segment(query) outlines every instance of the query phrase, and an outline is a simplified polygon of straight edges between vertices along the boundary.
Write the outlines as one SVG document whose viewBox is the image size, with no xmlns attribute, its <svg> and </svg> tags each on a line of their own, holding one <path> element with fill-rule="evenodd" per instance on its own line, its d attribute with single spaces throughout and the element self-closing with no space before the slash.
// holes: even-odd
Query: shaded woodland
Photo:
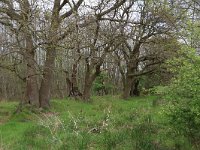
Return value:
<svg viewBox="0 0 200 150">
<path fill-rule="evenodd" d="M 200 32 L 200 0 L 0 0 L 0 137 L 0 149 L 81 149 L 89 149 L 166 150 L 200 150 Z"/>
<path fill-rule="evenodd" d="M 190 18 L 186 11 L 195 13 L 193 7 L 188 3 L 182 1 L 134 0 L 121 0 L 114 1 L 110 0 L 88 1 L 81 0 L 77 1 L 59 0 L 51 1 L 25 0 L 21 1 L 5 0 L 0 1 L 1 27 L 1 45 L 0 57 L 1 81 L 0 95 L 1 99 L 21 99 L 23 103 L 27 103 L 41 107 L 49 107 L 49 102 L 51 98 L 62 98 L 68 96 L 75 97 L 84 101 L 90 101 L 91 94 L 120 94 L 125 99 L 131 96 L 138 96 L 142 89 L 147 89 L 160 84 L 167 84 L 172 75 L 163 64 L 167 59 L 175 56 L 180 46 L 180 41 L 185 35 L 182 26 L 185 26 Z M 97 77 L 102 74 L 102 80 L 95 84 Z"/>
</svg>

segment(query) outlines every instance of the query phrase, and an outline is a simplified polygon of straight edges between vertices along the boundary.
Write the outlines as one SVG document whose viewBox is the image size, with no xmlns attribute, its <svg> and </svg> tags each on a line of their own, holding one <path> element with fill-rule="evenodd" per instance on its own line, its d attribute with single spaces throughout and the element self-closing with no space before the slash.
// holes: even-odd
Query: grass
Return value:
<svg viewBox="0 0 200 150">
<path fill-rule="evenodd" d="M 22 112 L 18 114 L 13 114 L 17 106 L 17 102 L 0 102 L 0 149 L 19 150 L 25 150 L 29 149 L 34 150 L 46 149 L 53 150 L 69 150 L 82 150 L 86 149 L 93 150 L 160 150 L 183 149 L 187 150 L 192 149 L 192 147 L 183 136 L 176 136 L 167 124 L 167 119 L 162 112 L 162 110 L 165 106 L 160 104 L 155 106 L 153 102 L 159 98 L 152 96 L 133 98 L 126 101 L 119 99 L 118 96 L 104 96 L 102 97 L 93 97 L 93 103 L 84 103 L 70 99 L 56 100 L 51 100 L 51 109 L 47 112 L 41 112 L 37 113 L 28 109 L 26 109 Z"/>
</svg>

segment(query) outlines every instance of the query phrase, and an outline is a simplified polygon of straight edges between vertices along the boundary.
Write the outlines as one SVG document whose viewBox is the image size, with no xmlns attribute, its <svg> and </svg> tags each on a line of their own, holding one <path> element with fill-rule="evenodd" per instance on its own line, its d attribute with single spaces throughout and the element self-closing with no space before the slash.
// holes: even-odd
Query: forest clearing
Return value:
<svg viewBox="0 0 200 150">
<path fill-rule="evenodd" d="M 94 101 L 90 104 L 85 103 L 68 99 L 58 100 L 53 100 L 51 105 L 51 110 L 46 112 L 27 109 L 20 113 L 13 115 L 12 113 L 16 110 L 17 104 L 16 102 L 12 102 L 8 103 L 4 102 L 0 103 L 1 112 L 0 113 L 0 119 L 1 149 L 31 149 L 35 150 L 40 149 L 64 149 L 69 150 L 77 149 L 81 150 L 86 149 L 97 149 L 101 150 L 108 149 L 146 150 L 163 149 L 163 150 L 180 149 L 184 150 L 192 149 L 192 145 L 190 145 L 188 140 L 181 135 L 175 136 L 175 131 L 171 129 L 167 118 L 163 111 L 165 108 L 161 99 L 159 99 L 155 96 L 147 96 L 138 98 L 134 98 L 124 101 L 118 98 L 118 96 L 106 96 L 102 97 L 94 97 Z"/>
<path fill-rule="evenodd" d="M 200 4 L 199 0 L 0 0 L 0 150 L 82 150 L 86 149 L 91 150 L 200 150 Z"/>
</svg>

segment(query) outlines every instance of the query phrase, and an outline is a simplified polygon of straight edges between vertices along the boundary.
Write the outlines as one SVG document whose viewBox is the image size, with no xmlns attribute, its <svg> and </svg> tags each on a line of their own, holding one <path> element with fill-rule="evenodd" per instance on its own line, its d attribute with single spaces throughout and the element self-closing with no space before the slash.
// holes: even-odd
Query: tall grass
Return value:
<svg viewBox="0 0 200 150">
<path fill-rule="evenodd" d="M 187 140 L 180 136 L 174 137 L 173 131 L 168 127 L 166 117 L 160 112 L 164 106 L 162 105 L 153 106 L 153 101 L 158 98 L 154 97 L 143 97 L 131 99 L 127 101 L 123 101 L 117 97 L 105 96 L 107 97 L 95 97 L 93 103 L 86 104 L 81 102 L 70 100 L 53 100 L 51 106 L 52 106 L 51 110 L 47 112 L 34 113 L 27 110 L 19 114 L 10 117 L 9 120 L 0 126 L 0 132 L 2 139 L 0 139 L 2 148 L 11 150 L 16 149 L 25 150 L 29 149 L 34 150 L 46 149 L 51 150 L 100 150 L 159 150 L 192 149 L 192 146 L 187 144 Z M 12 107 L 14 112 L 15 107 Z"/>
</svg>

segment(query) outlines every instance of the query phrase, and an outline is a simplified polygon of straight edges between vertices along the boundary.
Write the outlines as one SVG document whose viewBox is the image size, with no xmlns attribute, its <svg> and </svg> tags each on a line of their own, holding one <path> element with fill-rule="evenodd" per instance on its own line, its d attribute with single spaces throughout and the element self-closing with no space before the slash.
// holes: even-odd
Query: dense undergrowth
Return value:
<svg viewBox="0 0 200 150">
<path fill-rule="evenodd" d="M 106 96 L 102 97 L 93 97 L 93 103 L 84 103 L 70 99 L 58 100 L 53 100 L 51 104 L 51 109 L 47 111 L 36 111 L 33 109 L 27 108 L 22 112 L 17 114 L 13 114 L 17 106 L 17 102 L 0 102 L 0 149 L 19 150 L 25 150 L 29 149 L 38 150 L 46 150 L 44 149 L 53 150 L 82 150 L 86 149 L 93 150 L 112 150 L 110 149 L 120 150 L 173 150 L 177 149 L 186 150 L 194 149 L 188 140 L 182 135 L 178 133 L 173 129 L 172 129 L 166 116 L 162 111 L 166 108 L 165 101 L 155 96 L 151 96 L 135 98 L 130 99 L 126 101 L 119 99 L 118 96 Z"/>
</svg>

